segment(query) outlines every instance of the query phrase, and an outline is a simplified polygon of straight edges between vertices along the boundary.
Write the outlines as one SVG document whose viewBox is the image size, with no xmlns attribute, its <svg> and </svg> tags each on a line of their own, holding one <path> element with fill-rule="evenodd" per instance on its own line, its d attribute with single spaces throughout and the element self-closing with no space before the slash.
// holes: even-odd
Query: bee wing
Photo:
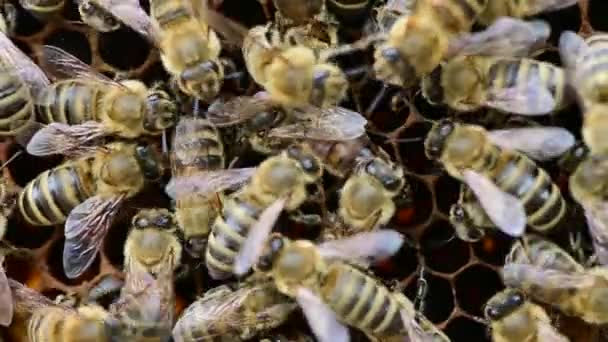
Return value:
<svg viewBox="0 0 608 342">
<path fill-rule="evenodd" d="M 62 308 L 68 311 L 74 310 L 64 305 L 58 305 L 48 298 L 44 296 L 37 291 L 26 286 L 19 282 L 9 278 L 8 283 L 12 296 L 12 302 L 14 307 L 14 311 L 20 313 L 30 313 L 42 307 L 54 306 Z"/>
<path fill-rule="evenodd" d="M 561 59 L 567 70 L 569 81 L 573 83 L 574 87 L 578 85 L 580 77 L 577 76 L 577 65 L 580 58 L 589 53 L 589 47 L 585 40 L 574 32 L 570 31 L 566 31 L 561 34 L 559 41 L 559 50 Z"/>
<path fill-rule="evenodd" d="M 503 17 L 498 19 L 491 25 L 484 30 L 479 32 L 464 34 L 450 41 L 448 53 L 448 57 L 452 57 L 456 55 L 478 55 L 501 56 L 527 56 L 534 48 L 538 47 L 549 38 L 551 27 L 544 21 L 540 20 L 528 21 L 507 17 Z"/>
<path fill-rule="evenodd" d="M 44 45 L 42 48 L 41 57 L 42 61 L 41 62 L 52 77 L 58 80 L 72 78 L 96 81 L 112 86 L 123 87 L 120 83 L 114 81 L 93 69 L 90 65 L 88 65 L 69 53 L 57 47 L 48 45 Z"/>
<path fill-rule="evenodd" d="M 511 287 L 520 288 L 524 287 L 528 288 L 536 286 L 546 290 L 589 289 L 596 283 L 595 275 L 591 274 L 566 272 L 554 269 L 549 269 L 527 264 L 506 264 L 501 271 L 501 275 L 503 279 L 504 284 Z"/>
<path fill-rule="evenodd" d="M 411 342 L 431 342 L 436 341 L 431 334 L 427 333 L 423 328 L 418 322 L 415 314 L 409 313 L 404 309 L 400 311 L 401 318 L 407 331 L 407 339 L 404 341 Z"/>
<path fill-rule="evenodd" d="M 52 123 L 43 127 L 33 135 L 27 144 L 26 148 L 28 153 L 35 156 L 43 156 L 55 154 L 65 155 L 73 157 L 94 152 L 99 142 L 99 139 L 112 133 L 102 123 L 94 121 L 89 121 L 84 123 L 76 125 L 69 125 L 61 123 Z"/>
<path fill-rule="evenodd" d="M 569 342 L 570 340 L 559 332 L 552 326 L 550 322 L 537 320 L 536 322 L 537 332 L 536 337 L 538 341 L 557 342 Z"/>
<path fill-rule="evenodd" d="M 506 149 L 517 150 L 524 153 L 533 159 L 543 161 L 558 157 L 568 151 L 576 142 L 574 136 L 566 129 L 559 127 L 526 127 L 519 128 L 490 131 L 488 135 L 492 142 Z"/>
<path fill-rule="evenodd" d="M 194 194 L 207 195 L 222 191 L 229 188 L 238 188 L 248 181 L 257 168 L 240 168 L 238 169 L 230 169 L 211 171 L 203 171 L 186 176 L 173 177 L 166 186 L 165 191 L 172 199 L 177 199 L 181 197 Z"/>
<path fill-rule="evenodd" d="M 8 279 L 5 272 L 4 268 L 0 262 L 0 325 L 4 326 L 8 326 L 11 324 L 13 316 L 13 301 Z"/>
<path fill-rule="evenodd" d="M 241 249 L 235 258 L 233 273 L 239 276 L 246 273 L 258 259 L 262 252 L 266 241 L 271 232 L 273 227 L 284 208 L 286 202 L 286 198 L 280 198 L 264 210 L 260 215 L 258 221 L 253 224 Z"/>
<path fill-rule="evenodd" d="M 608 265 L 608 227 L 606 223 L 608 222 L 608 210 L 606 203 L 600 203 L 602 204 L 588 205 L 584 206 L 585 211 L 585 215 L 594 247 L 594 251 L 600 264 L 604 265 Z"/>
<path fill-rule="evenodd" d="M 275 104 L 267 98 L 263 98 L 247 96 L 239 96 L 227 100 L 219 99 L 213 102 L 209 107 L 207 113 L 207 119 L 212 123 L 219 127 L 223 127 L 237 124 L 249 119 L 258 113 L 272 108 Z"/>
<path fill-rule="evenodd" d="M 360 113 L 341 107 L 321 108 L 307 105 L 305 114 L 306 118 L 290 125 L 284 125 L 271 129 L 269 133 L 270 137 L 301 139 L 338 141 L 347 140 L 352 140 L 360 137 L 365 134 L 365 127 L 368 121 Z"/>
<path fill-rule="evenodd" d="M 159 31 L 156 25 L 154 25 L 149 15 L 142 9 L 138 0 L 94 0 L 98 5 L 113 15 L 123 23 L 146 38 L 150 41 L 155 43 L 158 42 Z"/>
<path fill-rule="evenodd" d="M 317 246 L 319 252 L 322 257 L 330 259 L 357 260 L 361 259 L 366 260 L 370 259 L 379 260 L 388 258 L 396 253 L 401 247 L 404 241 L 403 236 L 396 231 L 387 229 L 382 229 L 369 232 L 360 233 L 346 238 L 324 242 Z"/>
<path fill-rule="evenodd" d="M 488 216 L 492 221 L 500 230 L 509 235 L 514 237 L 523 235 L 527 220 L 527 216 L 521 201 L 514 196 L 503 191 L 495 184 L 483 175 L 471 170 L 465 170 L 463 173 L 464 182 L 470 187 Z"/>
<path fill-rule="evenodd" d="M 321 300 L 318 296 L 308 289 L 301 287 L 297 290 L 296 300 L 302 309 L 310 327 L 319 342 L 349 342 L 350 338 L 348 330 L 337 318 L 332 309 Z"/>
<path fill-rule="evenodd" d="M 529 2 L 527 7 L 526 16 L 532 16 L 540 13 L 559 10 L 575 5 L 579 1 L 575 0 L 536 0 Z"/>
<path fill-rule="evenodd" d="M 538 115 L 545 115 L 555 110 L 557 103 L 550 90 L 542 81 L 537 74 L 531 74 L 524 84 L 518 84 L 512 87 L 504 88 L 496 88 L 488 89 L 487 99 L 485 104 L 490 107 L 510 113 L 533 116 Z"/>
<path fill-rule="evenodd" d="M 66 275 L 70 278 L 76 278 L 84 272 L 93 262 L 115 215 L 116 215 L 125 196 L 122 194 L 110 196 L 95 196 L 88 199 L 73 209 L 70 213 L 65 224 L 65 243 L 63 253 L 63 265 Z"/>
<path fill-rule="evenodd" d="M 13 43 L 8 36 L 1 32 L 0 33 L 0 63 L 2 66 L 2 72 L 15 72 L 21 80 L 23 80 L 30 88 L 33 94 L 37 94 L 51 83 L 43 71 L 24 53 L 16 46 Z"/>
</svg>

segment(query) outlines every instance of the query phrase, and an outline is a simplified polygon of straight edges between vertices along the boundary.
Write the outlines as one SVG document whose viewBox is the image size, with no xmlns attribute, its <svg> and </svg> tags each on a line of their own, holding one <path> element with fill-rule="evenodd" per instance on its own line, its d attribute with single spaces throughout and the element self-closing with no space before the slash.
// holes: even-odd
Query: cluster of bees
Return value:
<svg viewBox="0 0 608 342">
<path fill-rule="evenodd" d="M 367 137 L 367 119 L 374 105 L 363 113 L 341 106 L 348 97 L 351 75 L 363 72 L 387 86 L 402 88 L 404 97 L 419 90 L 429 103 L 447 106 L 456 113 L 488 108 L 528 119 L 548 115 L 578 101 L 584 115 L 581 143 L 565 128 L 538 125 L 533 119 L 522 127 L 494 130 L 448 118 L 434 122 L 423 143 L 426 155 L 462 184 L 458 200 L 449 211 L 456 238 L 472 242 L 499 231 L 516 238 L 501 273 L 506 289 L 493 296 L 485 305 L 485 319 L 494 341 L 569 341 L 551 323 L 547 306 L 595 325 L 608 322 L 608 273 L 608 215 L 606 209 L 608 174 L 608 146 L 602 132 L 608 123 L 601 111 L 608 107 L 608 35 L 596 33 L 585 38 L 565 31 L 558 41 L 563 67 L 533 59 L 545 47 L 552 28 L 544 21 L 525 18 L 576 5 L 576 0 L 389 0 L 385 2 L 336 0 L 259 0 L 265 8 L 274 7 L 267 25 L 247 28 L 215 11 L 218 0 L 151 0 L 148 14 L 137 0 L 76 0 L 83 22 L 105 33 L 124 25 L 145 37 L 157 50 L 171 81 L 148 86 L 138 80 L 107 77 L 57 46 L 42 46 L 36 64 L 11 41 L 16 15 L 12 3 L 4 3 L 0 39 L 0 135 L 23 146 L 31 156 L 64 155 L 64 163 L 43 172 L 20 189 L 2 178 L 0 236 L 11 229 L 7 218 L 17 214 L 32 226 L 64 226 L 63 268 L 67 277 L 75 280 L 91 267 L 111 225 L 126 203 L 148 187 L 161 184 L 174 204 L 169 208 L 145 208 L 134 214 L 124 249 L 125 278 L 116 301 L 105 307 L 95 302 L 53 301 L 0 272 L 0 324 L 7 326 L 16 320 L 24 321 L 29 341 L 192 341 L 220 339 L 230 341 L 259 338 L 284 323 L 293 312 L 301 309 L 314 336 L 320 341 L 349 341 L 349 328 L 358 329 L 373 341 L 450 341 L 400 290 L 376 278 L 368 267 L 404 248 L 405 237 L 389 228 L 399 200 L 412 195 L 403 167 Z M 176 318 L 175 282 L 184 263 L 204 271 L 221 285 L 207 291 Z M 590 236 L 594 251 L 591 259 L 574 256 L 548 238 L 572 223 L 578 213 L 586 217 L 589 232 L 570 226 L 570 236 Z M 568 203 L 547 172 L 535 162 L 566 158 L 571 169 L 570 190 L 576 203 Z M 226 98 L 221 91 L 225 81 L 245 74 L 256 83 L 258 92 Z M 354 16 L 369 17 L 362 38 L 346 44 L 338 33 L 344 20 Z M 20 1 L 20 5 L 41 20 L 51 19 L 66 1 Z M 288 221 L 322 229 L 317 240 L 290 238 L 274 229 Z M 338 186 L 336 210 L 311 213 L 303 209 L 308 203 L 325 203 L 327 176 Z M 372 64 L 349 71 L 335 61 L 340 55 L 373 50 Z M 244 146 L 265 157 L 258 165 L 242 166 L 239 147 Z M 246 71 L 220 53 L 240 48 Z M 2 258 L 18 249 L 3 241 Z M 526 227 L 541 235 L 526 233 Z"/>
</svg>

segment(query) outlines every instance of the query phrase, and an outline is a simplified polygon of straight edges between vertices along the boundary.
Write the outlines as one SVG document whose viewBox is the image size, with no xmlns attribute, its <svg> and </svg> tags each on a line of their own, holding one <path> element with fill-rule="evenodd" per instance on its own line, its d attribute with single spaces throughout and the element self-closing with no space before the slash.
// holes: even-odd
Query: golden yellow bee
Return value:
<svg viewBox="0 0 608 342">
<path fill-rule="evenodd" d="M 273 283 L 266 281 L 245 282 L 234 289 L 227 285 L 222 285 L 207 291 L 204 295 L 189 306 L 176 323 L 173 329 L 173 339 L 177 342 L 194 342 L 221 336 L 230 336 L 234 340 L 248 340 L 263 332 L 270 330 L 284 323 L 292 312 L 296 309 L 297 305 L 288 298 L 277 291 Z"/>
<path fill-rule="evenodd" d="M 162 173 L 160 158 L 151 146 L 130 144 L 118 142 L 96 148 L 92 153 L 85 154 L 76 159 L 69 160 L 57 167 L 43 172 L 23 188 L 18 200 L 19 210 L 27 222 L 33 225 L 47 226 L 65 223 L 65 243 L 63 259 L 64 270 L 69 277 L 75 278 L 88 268 L 93 261 L 110 226 L 113 218 L 117 213 L 125 199 L 133 197 L 143 189 L 146 183 L 159 180 Z"/>
<path fill-rule="evenodd" d="M 538 231 L 546 232 L 558 225 L 566 212 L 566 204 L 559 189 L 544 170 L 538 167 L 528 156 L 538 160 L 545 160 L 561 155 L 575 143 L 574 138 L 567 130 L 555 127 L 530 127 L 504 130 L 488 131 L 479 126 L 460 124 L 447 118 L 436 123 L 428 134 L 424 144 L 427 157 L 441 162 L 449 175 L 464 182 L 471 190 L 485 213 L 496 227 L 507 234 L 514 236 L 523 235 L 526 224 Z"/>
<path fill-rule="evenodd" d="M 514 342 L 518 341 L 537 342 L 568 342 L 569 339 L 561 334 L 552 325 L 549 317 L 543 308 L 529 301 L 525 298 L 524 294 L 517 290 L 511 289 L 507 289 L 498 293 L 488 300 L 485 306 L 485 318 L 491 322 L 492 338 L 494 342 Z"/>
</svg>

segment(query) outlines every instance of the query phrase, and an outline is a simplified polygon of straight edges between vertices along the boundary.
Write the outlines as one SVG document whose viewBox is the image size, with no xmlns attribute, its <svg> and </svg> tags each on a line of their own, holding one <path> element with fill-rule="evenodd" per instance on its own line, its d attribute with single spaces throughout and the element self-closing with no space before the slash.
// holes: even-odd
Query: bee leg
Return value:
<svg viewBox="0 0 608 342">
<path fill-rule="evenodd" d="M 413 303 L 415 308 L 417 312 L 424 313 L 425 305 L 425 301 L 428 291 L 428 284 L 425 278 L 426 271 L 424 265 L 421 265 L 420 271 L 419 273 L 419 277 L 417 281 L 417 289 L 416 296 Z"/>
</svg>

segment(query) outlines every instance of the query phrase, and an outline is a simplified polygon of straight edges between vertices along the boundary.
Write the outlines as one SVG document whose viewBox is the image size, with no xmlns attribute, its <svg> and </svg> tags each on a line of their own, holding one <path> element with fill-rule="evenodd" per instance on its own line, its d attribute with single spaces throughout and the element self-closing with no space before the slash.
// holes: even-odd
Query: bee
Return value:
<svg viewBox="0 0 608 342">
<path fill-rule="evenodd" d="M 19 0 L 19 4 L 26 10 L 38 19 L 43 20 L 47 20 L 57 15 L 62 11 L 66 1 L 64 0 Z"/>
<path fill-rule="evenodd" d="M 347 226 L 357 230 L 368 230 L 377 225 L 383 225 L 389 222 L 395 212 L 396 208 L 393 199 L 403 191 L 406 186 L 403 170 L 400 166 L 393 164 L 389 159 L 374 157 L 374 158 L 360 162 L 351 176 L 347 179 L 340 192 L 339 206 L 338 213 Z M 411 195 L 409 184 L 405 192 Z"/>
<path fill-rule="evenodd" d="M 109 32 L 117 30 L 120 26 L 120 21 L 116 17 L 99 5 L 97 4 L 96 0 L 74 0 L 78 5 L 78 11 L 83 22 L 100 32 Z"/>
<path fill-rule="evenodd" d="M 280 33 L 274 30 L 270 24 L 265 26 L 257 26 L 249 30 L 243 41 L 242 50 L 246 66 L 253 80 L 267 91 L 271 99 L 283 106 L 294 107 L 312 105 L 320 107 L 332 107 L 337 105 L 346 95 L 348 84 L 345 73 L 337 65 L 327 62 L 326 54 L 317 58 L 313 49 L 301 45 L 289 46 L 283 42 Z"/>
<path fill-rule="evenodd" d="M 94 259 L 106 233 L 123 202 L 139 193 L 147 183 L 158 180 L 161 176 L 160 157 L 151 146 L 117 142 L 97 148 L 93 153 L 85 154 L 76 159 L 69 160 L 57 167 L 43 172 L 25 186 L 18 199 L 18 207 L 25 220 L 32 225 L 45 226 L 60 224 L 65 222 L 65 242 L 63 258 L 64 270 L 69 277 L 76 278 L 90 266 Z"/>
<path fill-rule="evenodd" d="M 297 308 L 297 304 L 277 291 L 272 282 L 266 281 L 251 283 L 245 283 L 233 290 L 227 285 L 222 285 L 206 292 L 204 296 L 195 301 L 186 309 L 173 328 L 173 339 L 177 342 L 191 342 L 205 340 L 211 340 L 217 336 L 230 336 L 231 340 L 248 340 L 263 332 L 268 331 L 283 324 L 291 313 Z"/>
<path fill-rule="evenodd" d="M 385 230 L 356 234 L 349 238 L 325 242 L 317 245 L 307 240 L 291 240 L 278 234 L 270 235 L 270 229 L 250 230 L 245 242 L 245 247 L 237 257 L 236 269 L 246 270 L 253 265 L 257 271 L 264 275 L 268 274 L 274 281 L 279 291 L 290 297 L 295 298 L 302 309 L 312 330 L 319 341 L 349 341 L 348 330 L 344 323 L 364 331 L 372 340 L 408 336 L 412 341 L 419 337 L 421 340 L 450 341 L 445 335 L 420 314 L 416 313 L 414 306 L 404 295 L 398 292 L 392 292 L 374 278 L 349 264 L 349 262 L 363 260 L 361 265 L 367 265 L 370 259 L 376 260 L 392 256 L 403 244 L 403 237 L 395 231 Z"/>
<path fill-rule="evenodd" d="M 608 173 L 608 161 L 601 155 L 594 155 L 592 154 L 581 162 L 569 179 L 569 185 L 570 191 L 574 199 L 583 207 L 589 229 L 590 234 L 592 238 L 596 256 L 601 264 L 608 264 L 608 228 L 607 203 L 605 199 L 606 186 L 605 182 L 605 178 Z"/>
<path fill-rule="evenodd" d="M 574 271 L 543 267 L 526 263 L 506 263 L 502 270 L 501 274 L 505 285 L 521 290 L 532 299 L 555 307 L 566 315 L 579 317 L 586 322 L 593 324 L 605 324 L 608 320 L 608 311 L 606 301 L 608 276 L 606 268 L 601 266 L 583 270 L 578 272 Z"/>
<path fill-rule="evenodd" d="M 0 74 L 0 89 L 2 89 L 0 97 L 0 111 L 2 114 L 0 118 L 0 136 L 7 137 L 19 136 L 30 129 L 35 119 L 34 110 L 34 105 L 37 94 L 50 84 L 50 82 L 44 72 L 26 55 L 16 46 L 4 32 L 0 32 L 0 68 L 2 71 Z"/>
<path fill-rule="evenodd" d="M 16 7 L 10 3 L 2 3 L 0 6 L 0 32 L 5 35 L 10 36 L 14 33 L 17 23 L 17 17 L 18 13 Z"/>
<path fill-rule="evenodd" d="M 496 227 L 505 233 L 514 236 L 521 236 L 527 224 L 539 232 L 548 232 L 560 223 L 566 212 L 566 205 L 559 189 L 544 170 L 536 165 L 528 156 L 538 160 L 546 160 L 562 154 L 575 144 L 574 138 L 567 130 L 555 127 L 535 127 L 503 130 L 487 131 L 480 126 L 459 124 L 449 119 L 444 119 L 434 124 L 424 141 L 425 153 L 429 159 L 440 161 L 450 176 L 462 181 L 470 188 L 485 213 Z"/>
<path fill-rule="evenodd" d="M 224 279 L 239 271 L 234 269 L 235 256 L 243 247 L 243 242 L 248 232 L 253 229 L 271 229 L 282 210 L 294 211 L 307 200 L 308 193 L 307 186 L 318 181 L 322 175 L 323 170 L 320 162 L 316 156 L 303 145 L 292 145 L 278 155 L 268 158 L 258 166 L 248 182 L 236 193 L 229 196 L 223 204 L 223 210 L 213 223 L 212 230 L 208 240 L 205 258 L 209 274 L 215 279 Z"/>
<path fill-rule="evenodd" d="M 36 105 L 40 122 L 52 123 L 35 133 L 27 147 L 29 153 L 33 155 L 63 154 L 75 147 L 88 144 L 104 136 L 115 135 L 125 138 L 134 138 L 144 135 L 159 135 L 168 128 L 173 126 L 177 118 L 177 106 L 167 93 L 159 88 L 148 89 L 142 82 L 135 80 L 127 80 L 120 83 L 110 80 L 65 51 L 53 46 L 44 46 L 45 61 L 51 73 L 71 77 L 54 83 L 41 92 Z"/>
<path fill-rule="evenodd" d="M 440 67 L 434 70 L 430 76 L 424 77 L 422 82 L 423 94 L 431 103 L 444 103 L 459 111 L 471 111 L 484 107 L 496 108 L 503 111 L 525 115 L 538 115 L 547 114 L 563 108 L 569 103 L 566 85 L 566 77 L 563 69 L 552 64 L 525 58 L 517 58 L 482 56 L 459 56 L 448 61 Z"/>
<path fill-rule="evenodd" d="M 497 19 L 501 17 L 510 17 L 521 18 L 533 16 L 541 13 L 560 10 L 577 4 L 577 0 L 528 0 L 519 2 L 508 0 L 491 0 L 485 2 L 484 10 L 478 15 L 477 20 L 480 23 L 484 25 L 489 25 Z"/>
<path fill-rule="evenodd" d="M 527 300 L 524 294 L 517 290 L 513 289 L 507 289 L 498 293 L 489 299 L 485 306 L 484 312 L 486 319 L 490 321 L 493 341 L 498 342 L 531 341 L 538 341 L 567 342 L 570 340 L 557 331 L 551 324 L 551 320 L 543 308 Z"/>
<path fill-rule="evenodd" d="M 175 295 L 173 279 L 173 273 L 180 263 L 182 248 L 181 243 L 176 235 L 177 227 L 173 214 L 166 209 L 142 209 L 132 219 L 132 228 L 126 240 L 124 250 L 126 280 L 117 303 L 112 304 L 111 311 L 120 322 L 124 325 L 121 329 L 130 340 L 143 341 L 163 341 L 170 335 L 170 328 L 173 322 Z"/>
<path fill-rule="evenodd" d="M 577 93 L 579 101 L 583 108 L 584 116 L 582 132 L 583 139 L 593 154 L 603 154 L 608 150 L 608 146 L 602 134 L 603 128 L 607 126 L 604 119 L 608 90 L 608 84 L 605 80 L 606 71 L 606 64 L 603 60 L 605 48 L 608 44 L 608 34 L 595 34 L 585 39 L 572 32 L 568 31 L 563 33 L 560 38 L 559 45 L 561 58 L 569 72 L 569 81 Z"/>
<path fill-rule="evenodd" d="M 376 78 L 387 83 L 406 88 L 414 85 L 416 80 L 432 72 L 442 61 L 460 55 L 524 56 L 549 37 L 550 29 L 547 23 L 540 21 L 527 22 L 512 18 L 501 18 L 482 31 L 468 34 L 475 19 L 484 8 L 486 1 L 449 1 L 417 1 L 408 15 L 403 15 L 396 19 L 388 31 L 384 25 L 380 25 L 381 31 L 366 40 L 373 41 L 382 40 L 375 48 L 373 69 Z"/>
</svg>

